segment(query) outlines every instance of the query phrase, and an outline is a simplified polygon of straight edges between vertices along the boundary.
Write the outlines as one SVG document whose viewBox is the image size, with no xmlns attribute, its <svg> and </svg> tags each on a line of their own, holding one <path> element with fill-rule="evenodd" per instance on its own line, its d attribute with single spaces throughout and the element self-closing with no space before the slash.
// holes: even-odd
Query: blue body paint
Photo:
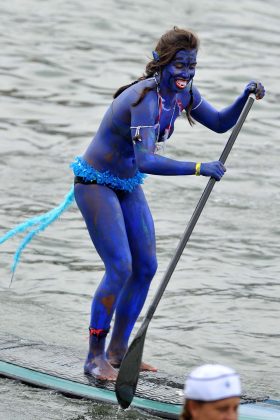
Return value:
<svg viewBox="0 0 280 420">
<path fill-rule="evenodd" d="M 77 185 L 75 189 L 76 201 L 83 215 L 93 243 L 105 265 L 105 274 L 93 298 L 90 324 L 92 328 L 109 328 L 112 317 L 115 311 L 115 322 L 107 352 L 107 356 L 113 364 L 120 362 L 127 348 L 131 332 L 145 301 L 151 281 L 156 271 L 156 254 L 154 226 L 147 202 L 140 186 L 131 193 L 119 193 L 107 187 Z M 162 107 L 160 111 L 156 77 L 143 80 L 129 87 L 113 101 L 103 120 L 97 133 L 85 153 L 84 158 L 94 167 L 109 171 L 120 177 L 132 177 L 138 169 L 141 173 L 164 175 L 191 175 L 195 173 L 195 162 L 177 161 L 154 153 L 157 140 L 161 140 L 168 125 L 172 120 L 169 136 L 173 133 L 175 120 L 182 110 L 186 108 L 190 100 L 190 85 L 195 75 L 196 57 L 196 50 L 179 50 L 173 60 L 163 68 L 158 82 L 160 95 L 162 99 Z M 215 132 L 225 132 L 234 126 L 240 114 L 250 92 L 245 90 L 233 104 L 219 112 L 201 96 L 197 88 L 193 86 L 193 106 L 192 117 Z M 213 176 L 219 181 L 226 170 L 220 162 L 210 162 L 201 164 L 200 174 L 207 176 Z M 89 355 L 86 364 L 86 370 L 94 374 L 92 349 L 96 349 L 99 344 L 91 342 Z M 152 88 L 137 106 L 133 106 L 139 97 L 144 88 Z M 104 342 L 98 349 L 104 355 Z M 131 141 L 137 133 L 136 141 Z"/>
<path fill-rule="evenodd" d="M 83 180 L 74 185 L 75 200 L 84 218 L 92 243 L 104 263 L 105 274 L 94 295 L 91 308 L 89 353 L 85 365 L 85 372 L 101 379 L 115 379 L 117 374 L 111 365 L 118 365 L 127 349 L 129 337 L 145 301 L 153 277 L 157 268 L 154 223 L 141 186 L 145 174 L 166 175 L 194 175 L 197 170 L 196 162 L 180 161 L 156 154 L 157 144 L 173 134 L 175 120 L 182 111 L 191 109 L 190 116 L 208 128 L 218 133 L 225 132 L 234 126 L 250 93 L 255 92 L 257 98 L 261 99 L 265 92 L 261 83 L 251 82 L 246 86 L 243 93 L 228 108 L 218 111 L 202 97 L 193 82 L 195 74 L 197 49 L 194 42 L 194 35 L 177 28 L 167 33 L 167 43 L 159 41 L 153 61 L 149 63 L 153 70 L 151 74 L 126 88 L 114 100 L 106 112 L 97 132 L 84 154 L 72 164 L 74 174 Z M 70 205 L 73 195 L 73 190 L 62 204 L 46 218 L 44 215 L 23 224 L 3 237 L 1 242 L 39 222 L 39 227 L 31 231 L 31 236 L 44 228 L 56 218 Z M 200 174 L 220 180 L 226 170 L 220 161 L 201 163 Z M 114 313 L 115 321 L 109 345 L 105 353 L 105 339 Z M 167 53 L 170 57 L 169 61 L 161 64 Z M 182 43 L 182 33 L 186 47 L 178 48 Z M 146 94 L 138 101 L 144 89 Z M 23 246 L 32 238 L 28 236 Z M 82 183 L 85 181 L 95 181 L 90 184 Z"/>
<path fill-rule="evenodd" d="M 160 90 L 162 95 L 167 96 L 172 96 L 172 92 L 186 92 L 187 87 L 191 80 L 194 78 L 195 74 L 197 54 L 197 50 L 182 50 L 177 52 L 173 60 L 168 64 L 165 67 L 162 71 L 162 74 L 160 82 Z"/>
</svg>

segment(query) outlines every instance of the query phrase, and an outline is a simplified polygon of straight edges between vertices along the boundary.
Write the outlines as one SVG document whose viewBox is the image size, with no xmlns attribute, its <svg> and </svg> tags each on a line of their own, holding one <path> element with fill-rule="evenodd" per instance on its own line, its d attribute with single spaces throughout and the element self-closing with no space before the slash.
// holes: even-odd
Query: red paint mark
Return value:
<svg viewBox="0 0 280 420">
<path fill-rule="evenodd" d="M 113 303 L 114 305 L 115 299 L 116 299 L 114 295 L 110 295 L 105 297 L 101 300 L 101 302 L 105 307 L 108 315 L 109 314 L 110 314 L 112 309 Z"/>
</svg>

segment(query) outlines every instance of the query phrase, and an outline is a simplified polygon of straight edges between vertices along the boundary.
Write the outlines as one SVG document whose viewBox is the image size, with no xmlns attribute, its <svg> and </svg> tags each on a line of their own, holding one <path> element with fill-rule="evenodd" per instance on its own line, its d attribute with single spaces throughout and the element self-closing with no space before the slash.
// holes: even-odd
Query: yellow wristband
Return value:
<svg viewBox="0 0 280 420">
<path fill-rule="evenodd" d="M 195 170 L 195 174 L 196 176 L 200 176 L 201 163 L 199 161 L 197 164 L 196 162 Z"/>
</svg>

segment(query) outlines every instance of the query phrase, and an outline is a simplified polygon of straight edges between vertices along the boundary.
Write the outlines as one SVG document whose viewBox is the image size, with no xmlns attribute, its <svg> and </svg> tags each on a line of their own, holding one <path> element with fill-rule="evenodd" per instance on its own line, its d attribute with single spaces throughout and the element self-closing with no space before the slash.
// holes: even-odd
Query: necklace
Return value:
<svg viewBox="0 0 280 420">
<path fill-rule="evenodd" d="M 176 99 L 174 104 L 172 113 L 168 126 L 165 128 L 164 133 L 162 137 L 163 142 L 164 142 L 168 139 L 174 117 L 175 111 L 178 104 L 177 100 L 177 96 L 176 94 Z M 160 130 L 160 118 L 162 113 L 163 107 L 163 100 L 159 92 L 158 93 L 158 107 L 159 111 L 157 120 L 158 128 L 157 138 L 157 142 L 159 142 Z"/>
<path fill-rule="evenodd" d="M 179 101 L 176 94 L 175 98 L 175 102 L 173 108 L 172 114 L 168 125 L 165 129 L 162 137 L 162 141 L 160 143 L 160 118 L 162 113 L 163 105 L 163 99 L 160 93 L 159 84 L 157 78 L 158 74 L 156 72 L 153 77 L 155 81 L 156 85 L 158 104 L 158 115 L 156 119 L 156 123 L 153 126 L 147 125 L 131 126 L 130 129 L 136 129 L 135 134 L 132 140 L 135 145 L 137 141 L 142 141 L 140 133 L 140 128 L 152 128 L 157 129 L 157 131 L 154 154 L 161 149 L 165 150 L 165 143 L 169 136 L 173 121 L 177 105 L 179 109 L 179 115 L 182 110 L 181 104 L 182 106 L 180 99 Z"/>
<path fill-rule="evenodd" d="M 163 100 L 161 95 L 160 94 L 159 84 L 157 79 L 155 74 L 154 78 L 157 88 L 158 108 L 158 116 L 156 122 L 155 128 L 159 129 L 158 130 L 157 132 L 156 147 L 156 151 L 160 150 L 161 148 L 165 149 L 165 143 L 169 136 L 173 121 L 176 108 L 178 106 L 177 93 L 176 95 L 172 113 L 169 124 L 168 125 L 165 129 L 162 138 L 162 142 L 160 142 L 160 131 L 161 133 L 160 126 L 160 118 L 162 113 L 163 107 Z"/>
</svg>

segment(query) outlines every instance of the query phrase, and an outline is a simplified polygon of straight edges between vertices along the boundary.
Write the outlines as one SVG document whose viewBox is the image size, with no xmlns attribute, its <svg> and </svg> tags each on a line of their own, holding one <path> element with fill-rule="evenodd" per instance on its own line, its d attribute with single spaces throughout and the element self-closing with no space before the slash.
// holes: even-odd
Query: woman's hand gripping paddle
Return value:
<svg viewBox="0 0 280 420">
<path fill-rule="evenodd" d="M 143 321 L 141 326 L 123 358 L 117 378 L 115 391 L 119 403 L 122 408 L 129 408 L 135 394 L 138 381 L 144 345 L 145 338 L 149 324 L 170 279 L 195 226 L 213 188 L 216 181 L 214 178 L 210 178 L 204 191 L 197 205 L 181 240 L 169 265 L 160 285 Z M 242 127 L 245 120 L 254 102 L 253 98 L 249 97 L 232 132 L 219 160 L 224 164 Z"/>
</svg>

